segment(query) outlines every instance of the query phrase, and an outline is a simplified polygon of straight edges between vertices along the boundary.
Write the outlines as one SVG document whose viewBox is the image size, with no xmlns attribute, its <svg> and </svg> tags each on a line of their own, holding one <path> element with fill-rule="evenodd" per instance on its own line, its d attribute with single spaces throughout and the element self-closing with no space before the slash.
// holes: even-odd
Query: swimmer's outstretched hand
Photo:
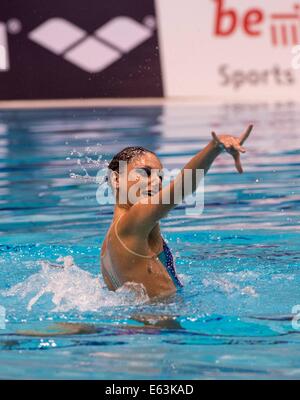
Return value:
<svg viewBox="0 0 300 400">
<path fill-rule="evenodd" d="M 238 138 L 228 135 L 221 135 L 217 136 L 215 132 L 212 132 L 212 136 L 214 140 L 214 142 L 227 151 L 228 153 L 232 155 L 235 161 L 235 165 L 239 173 L 243 173 L 243 171 L 240 159 L 240 153 L 245 153 L 246 151 L 244 147 L 242 146 L 249 136 L 253 128 L 253 125 L 249 125 L 246 131 Z"/>
</svg>

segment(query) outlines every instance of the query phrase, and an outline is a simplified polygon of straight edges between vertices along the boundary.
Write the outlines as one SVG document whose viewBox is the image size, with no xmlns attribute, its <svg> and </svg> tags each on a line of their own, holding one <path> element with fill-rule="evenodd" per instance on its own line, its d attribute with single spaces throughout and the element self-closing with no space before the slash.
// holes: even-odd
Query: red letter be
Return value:
<svg viewBox="0 0 300 400">
<path fill-rule="evenodd" d="M 237 23 L 237 16 L 234 10 L 224 10 L 224 4 L 225 0 L 215 0 L 217 3 L 216 17 L 215 19 L 216 23 L 215 28 L 215 35 L 220 36 L 227 36 L 231 35 L 234 31 L 236 27 Z M 227 26 L 225 29 L 224 25 L 224 21 L 227 21 Z"/>
</svg>

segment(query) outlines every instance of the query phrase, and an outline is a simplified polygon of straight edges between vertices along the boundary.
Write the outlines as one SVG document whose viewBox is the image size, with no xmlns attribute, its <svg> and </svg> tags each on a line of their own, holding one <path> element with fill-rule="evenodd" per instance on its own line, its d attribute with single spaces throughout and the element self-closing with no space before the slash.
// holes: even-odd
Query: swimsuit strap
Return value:
<svg viewBox="0 0 300 400">
<path fill-rule="evenodd" d="M 122 240 L 119 235 L 117 231 L 117 226 L 121 218 L 124 214 L 122 214 L 118 219 L 115 224 L 115 233 L 118 239 L 124 248 L 129 252 L 134 255 L 144 258 L 149 259 L 153 259 L 153 258 L 158 256 L 154 254 L 153 256 L 148 255 L 143 255 L 136 252 L 128 248 L 124 242 Z"/>
</svg>

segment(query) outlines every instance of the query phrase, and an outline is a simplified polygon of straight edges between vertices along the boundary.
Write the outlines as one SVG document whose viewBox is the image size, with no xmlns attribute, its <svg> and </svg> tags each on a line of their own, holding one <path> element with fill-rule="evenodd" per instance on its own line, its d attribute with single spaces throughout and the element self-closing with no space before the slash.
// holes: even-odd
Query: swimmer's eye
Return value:
<svg viewBox="0 0 300 400">
<path fill-rule="evenodd" d="M 160 172 L 158 173 L 160 174 L 158 174 L 161 181 L 163 181 L 164 175 L 162 171 Z"/>
<path fill-rule="evenodd" d="M 137 170 L 141 171 L 145 171 L 145 172 L 147 176 L 147 177 L 151 177 L 151 168 L 147 167 L 143 167 L 145 168 L 140 168 Z M 163 180 L 163 173 L 162 171 L 158 173 L 158 175 L 161 181 Z"/>
<path fill-rule="evenodd" d="M 141 169 L 144 170 L 146 173 L 148 178 L 149 177 L 151 176 L 151 169 L 147 167 Z"/>
<path fill-rule="evenodd" d="M 137 170 L 140 174 L 142 170 L 143 171 L 146 173 L 147 177 L 150 177 L 151 175 L 151 169 L 147 167 L 142 167 L 144 168 L 138 168 Z"/>
</svg>

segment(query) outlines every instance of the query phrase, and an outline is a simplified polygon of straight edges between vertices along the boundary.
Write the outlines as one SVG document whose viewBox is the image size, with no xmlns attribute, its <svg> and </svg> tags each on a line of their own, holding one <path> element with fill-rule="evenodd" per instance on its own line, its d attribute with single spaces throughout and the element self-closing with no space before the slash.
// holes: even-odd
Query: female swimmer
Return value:
<svg viewBox="0 0 300 400">
<path fill-rule="evenodd" d="M 218 136 L 212 131 L 213 138 L 205 148 L 199 152 L 188 162 L 175 179 L 166 186 L 162 187 L 162 165 L 155 153 L 142 147 L 127 147 L 114 156 L 108 167 L 109 172 L 108 181 L 115 195 L 115 204 L 113 220 L 104 241 L 101 252 L 101 268 L 104 280 L 110 291 L 129 283 L 143 287 L 149 298 L 164 297 L 172 294 L 183 285 L 177 275 L 172 254 L 160 231 L 159 221 L 168 214 L 168 212 L 178 204 L 177 198 L 183 198 L 193 193 L 197 188 L 199 181 L 197 170 L 203 170 L 205 175 L 214 161 L 224 149 L 234 157 L 236 167 L 239 173 L 243 172 L 240 160 L 240 154 L 245 152 L 243 144 L 250 134 L 253 126 L 251 124 L 243 135 L 238 138 L 230 135 L 222 135 Z M 191 184 L 186 186 L 182 183 L 184 178 L 185 170 L 192 170 L 191 179 Z"/>
</svg>

